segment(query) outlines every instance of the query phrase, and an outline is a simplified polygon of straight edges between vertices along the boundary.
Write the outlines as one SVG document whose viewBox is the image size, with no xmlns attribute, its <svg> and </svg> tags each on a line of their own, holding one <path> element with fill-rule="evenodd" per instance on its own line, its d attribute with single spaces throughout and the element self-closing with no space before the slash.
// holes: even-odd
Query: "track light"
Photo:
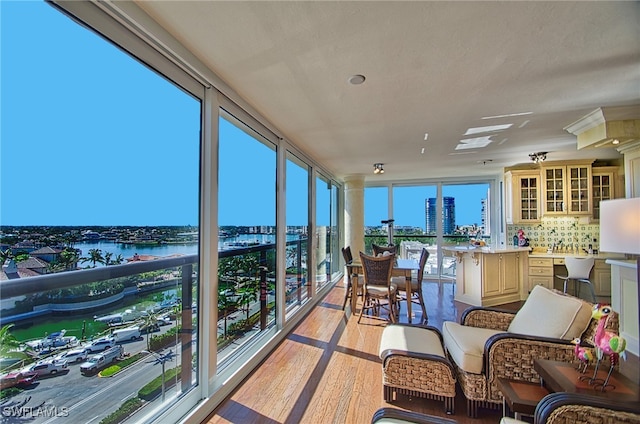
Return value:
<svg viewBox="0 0 640 424">
<path fill-rule="evenodd" d="M 381 163 L 376 163 L 372 166 L 374 166 L 374 174 L 380 174 L 384 173 L 383 164 Z"/>
<path fill-rule="evenodd" d="M 534 162 L 537 163 L 543 162 L 546 160 L 546 156 L 548 152 L 537 152 L 535 153 L 529 154 L 530 159 Z"/>
</svg>

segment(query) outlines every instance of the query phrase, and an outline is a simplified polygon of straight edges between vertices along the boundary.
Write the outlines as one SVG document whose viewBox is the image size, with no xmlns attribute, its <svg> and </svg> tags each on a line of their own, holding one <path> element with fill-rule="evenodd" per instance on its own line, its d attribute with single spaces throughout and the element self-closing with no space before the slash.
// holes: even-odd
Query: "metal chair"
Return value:
<svg viewBox="0 0 640 424">
<path fill-rule="evenodd" d="M 369 256 L 360 252 L 361 263 L 364 274 L 364 300 L 358 320 L 359 324 L 365 309 L 372 309 L 377 312 L 382 308 L 388 310 L 390 320 L 395 323 L 396 319 L 396 304 L 397 286 L 391 282 L 391 276 L 395 260 L 395 254 L 379 257 Z M 381 300 L 386 302 L 381 304 Z"/>
<path fill-rule="evenodd" d="M 564 281 L 563 290 L 567 294 L 567 284 L 569 280 L 574 280 L 574 287 L 575 295 L 578 296 L 578 282 L 585 283 L 588 285 L 591 293 L 593 303 L 597 303 L 596 297 L 593 285 L 589 279 L 590 273 L 595 261 L 593 257 L 586 258 L 570 257 L 565 257 L 565 266 L 569 275 L 565 276 L 555 275 Z"/>
</svg>

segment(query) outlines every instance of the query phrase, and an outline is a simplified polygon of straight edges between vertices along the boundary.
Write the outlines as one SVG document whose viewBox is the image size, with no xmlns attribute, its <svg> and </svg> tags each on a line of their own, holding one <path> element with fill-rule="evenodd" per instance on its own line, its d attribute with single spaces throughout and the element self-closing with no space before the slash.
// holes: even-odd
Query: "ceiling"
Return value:
<svg viewBox="0 0 640 424">
<path fill-rule="evenodd" d="M 530 162 L 529 153 L 548 151 L 547 160 L 621 158 L 615 148 L 576 149 L 576 136 L 563 129 L 599 107 L 640 105 L 640 2 L 472 2 L 254 1 L 137 1 L 138 5 L 194 54 L 305 153 L 339 177 L 356 174 L 366 175 L 366 181 L 395 181 L 497 175 L 506 166 Z M 512 126 L 467 135 L 469 129 L 508 124 Z M 351 85 L 348 78 L 358 73 L 367 77 L 362 85 Z M 385 174 L 373 174 L 373 163 L 384 163 Z M 482 138 L 475 144 L 463 140 Z"/>
</svg>

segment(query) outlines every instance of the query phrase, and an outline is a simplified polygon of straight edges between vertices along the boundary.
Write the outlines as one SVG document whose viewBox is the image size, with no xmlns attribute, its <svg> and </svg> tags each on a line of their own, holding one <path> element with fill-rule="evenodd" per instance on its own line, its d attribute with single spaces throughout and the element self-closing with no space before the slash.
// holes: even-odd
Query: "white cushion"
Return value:
<svg viewBox="0 0 640 424">
<path fill-rule="evenodd" d="M 536 285 L 530 294 L 525 303 L 517 313 L 508 328 L 509 332 L 541 337 L 557 338 L 571 340 L 581 335 L 586 329 L 591 319 L 592 305 L 577 298 Z"/>
<path fill-rule="evenodd" d="M 523 421 L 517 420 L 513 418 L 509 417 L 503 417 L 500 422 L 500 424 L 524 424 L 527 422 Z"/>
<path fill-rule="evenodd" d="M 442 333 L 445 346 L 451 357 L 458 367 L 469 373 L 480 374 L 482 371 L 484 347 L 487 339 L 496 334 L 503 333 L 503 331 L 462 325 L 458 323 L 449 321 L 444 321 Z"/>
<path fill-rule="evenodd" d="M 379 354 L 382 358 L 382 353 L 386 350 L 393 349 L 420 353 L 436 355 L 444 357 L 444 351 L 439 337 L 436 332 L 424 328 L 401 325 L 388 325 L 383 331 L 379 348 Z"/>
</svg>

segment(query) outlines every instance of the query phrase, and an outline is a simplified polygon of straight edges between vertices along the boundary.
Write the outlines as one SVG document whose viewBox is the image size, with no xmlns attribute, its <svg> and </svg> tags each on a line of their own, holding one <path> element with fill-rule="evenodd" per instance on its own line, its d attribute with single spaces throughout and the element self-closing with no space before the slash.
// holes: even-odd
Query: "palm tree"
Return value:
<svg viewBox="0 0 640 424">
<path fill-rule="evenodd" d="M 1 327 L 0 330 L 0 357 L 7 357 L 20 358 L 26 356 L 24 353 L 17 350 L 21 344 L 10 331 L 14 324 L 8 324 Z"/>
<path fill-rule="evenodd" d="M 13 254 L 11 248 L 7 248 L 6 250 L 0 250 L 0 265 L 3 265 L 7 259 L 8 259 L 12 258 Z"/>
<path fill-rule="evenodd" d="M 105 262 L 101 249 L 89 249 L 88 254 L 89 252 L 89 256 L 84 258 L 80 258 L 82 263 L 88 262 L 92 262 L 93 268 L 95 268 L 97 263 L 99 263 L 104 264 Z"/>
</svg>

